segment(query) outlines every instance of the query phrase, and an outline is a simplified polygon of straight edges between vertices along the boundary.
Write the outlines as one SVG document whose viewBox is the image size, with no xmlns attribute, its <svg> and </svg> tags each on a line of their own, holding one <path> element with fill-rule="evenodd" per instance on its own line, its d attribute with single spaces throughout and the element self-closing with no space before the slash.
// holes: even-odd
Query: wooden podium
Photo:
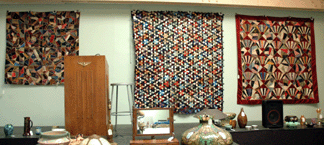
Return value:
<svg viewBox="0 0 324 145">
<path fill-rule="evenodd" d="M 65 56 L 64 58 L 65 68 L 64 73 L 65 81 L 64 85 L 65 91 L 65 126 L 66 130 L 70 132 L 72 136 L 79 134 L 83 134 L 85 136 L 89 136 L 95 134 L 102 136 L 107 136 L 109 142 L 113 142 L 112 139 L 112 128 L 109 128 L 111 121 L 110 114 L 109 87 L 109 83 L 108 64 L 104 56 Z"/>
</svg>

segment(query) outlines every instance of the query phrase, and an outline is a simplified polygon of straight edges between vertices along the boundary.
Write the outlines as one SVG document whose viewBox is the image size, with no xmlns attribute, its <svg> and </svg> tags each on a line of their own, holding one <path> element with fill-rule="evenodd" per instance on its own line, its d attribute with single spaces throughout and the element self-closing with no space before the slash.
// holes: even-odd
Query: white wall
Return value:
<svg viewBox="0 0 324 145">
<path fill-rule="evenodd" d="M 239 113 L 241 107 L 243 107 L 248 117 L 248 120 L 261 120 L 261 105 L 236 105 L 237 81 L 237 52 L 236 37 L 235 14 L 254 15 L 305 17 L 308 18 L 313 17 L 315 20 L 315 32 L 317 63 L 317 70 L 319 91 L 320 103 L 316 104 L 284 104 L 284 115 L 295 115 L 299 117 L 303 114 L 306 117 L 316 117 L 315 109 L 318 107 L 323 107 L 324 81 L 324 63 L 322 63 L 324 54 L 324 35 L 324 18 L 323 12 L 259 9 L 255 9 L 220 7 L 212 7 L 161 5 L 122 5 L 100 4 L 65 4 L 63 5 L 0 5 L 0 81 L 0 118 L 0 127 L 10 122 L 15 126 L 23 126 L 23 116 L 29 116 L 33 120 L 35 126 L 41 126 L 64 125 L 64 86 L 31 86 L 9 85 L 4 84 L 4 71 L 6 43 L 5 28 L 6 11 L 46 11 L 77 10 L 81 12 L 80 27 L 80 55 L 94 55 L 98 53 L 106 56 L 110 67 L 110 83 L 125 82 L 134 82 L 134 56 L 132 36 L 131 10 L 162 10 L 212 12 L 222 12 L 224 15 L 223 27 L 224 33 L 224 83 L 224 112 L 230 112 Z M 175 123 L 194 122 L 199 122 L 191 115 L 175 115 Z M 119 111 L 127 110 L 127 98 L 125 89 L 120 89 L 120 100 Z M 122 116 L 118 118 L 118 124 L 131 124 L 129 116 L 124 117 Z M 1 88 L 6 92 L 1 96 Z M 114 117 L 111 122 L 114 123 Z"/>
</svg>

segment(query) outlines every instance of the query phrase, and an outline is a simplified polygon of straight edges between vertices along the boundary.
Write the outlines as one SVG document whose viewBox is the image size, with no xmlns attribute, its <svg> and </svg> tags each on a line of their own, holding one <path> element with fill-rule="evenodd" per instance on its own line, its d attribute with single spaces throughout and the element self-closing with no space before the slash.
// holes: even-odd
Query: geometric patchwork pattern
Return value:
<svg viewBox="0 0 324 145">
<path fill-rule="evenodd" d="M 136 108 L 169 107 L 175 106 L 175 113 L 187 114 L 196 113 L 205 108 L 223 109 L 223 52 L 222 25 L 223 15 L 216 13 L 181 12 L 165 11 L 132 11 L 134 41 L 136 61 L 135 68 L 135 97 L 134 99 Z"/>
<path fill-rule="evenodd" d="M 68 11 L 59 11 L 57 12 L 8 12 L 6 19 L 6 51 L 5 74 L 5 83 L 8 84 L 33 85 L 49 85 L 64 84 L 64 55 L 79 55 L 79 26 L 80 12 Z"/>
<path fill-rule="evenodd" d="M 237 101 L 238 104 L 261 104 L 263 100 L 268 99 L 277 100 L 281 100 L 285 103 L 319 103 L 316 70 L 315 46 L 314 33 L 314 21 L 307 18 L 282 18 L 274 17 L 252 16 L 236 15 L 237 38 L 238 52 L 238 65 L 239 75 Z"/>
</svg>

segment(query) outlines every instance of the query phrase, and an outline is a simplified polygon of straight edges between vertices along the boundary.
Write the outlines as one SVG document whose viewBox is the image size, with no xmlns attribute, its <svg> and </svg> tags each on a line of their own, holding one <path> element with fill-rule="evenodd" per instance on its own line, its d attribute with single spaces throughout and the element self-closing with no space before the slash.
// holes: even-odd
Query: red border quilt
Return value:
<svg viewBox="0 0 324 145">
<path fill-rule="evenodd" d="M 316 69 L 315 44 L 314 35 L 314 20 L 307 18 L 274 17 L 260 16 L 256 16 L 236 15 L 237 44 L 238 54 L 238 73 L 239 77 L 238 81 L 237 104 L 261 104 L 263 100 L 268 99 L 281 100 L 285 103 L 293 104 L 298 103 L 319 103 Z"/>
</svg>

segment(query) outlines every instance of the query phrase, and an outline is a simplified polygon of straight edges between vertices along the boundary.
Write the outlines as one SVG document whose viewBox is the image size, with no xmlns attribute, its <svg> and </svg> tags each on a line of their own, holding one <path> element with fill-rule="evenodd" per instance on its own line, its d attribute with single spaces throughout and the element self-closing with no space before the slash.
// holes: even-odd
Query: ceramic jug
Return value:
<svg viewBox="0 0 324 145">
<path fill-rule="evenodd" d="M 31 119 L 30 121 L 30 117 L 24 117 L 24 131 L 23 136 L 30 136 L 31 135 L 30 133 L 31 127 L 32 129 L 33 123 Z"/>
</svg>

